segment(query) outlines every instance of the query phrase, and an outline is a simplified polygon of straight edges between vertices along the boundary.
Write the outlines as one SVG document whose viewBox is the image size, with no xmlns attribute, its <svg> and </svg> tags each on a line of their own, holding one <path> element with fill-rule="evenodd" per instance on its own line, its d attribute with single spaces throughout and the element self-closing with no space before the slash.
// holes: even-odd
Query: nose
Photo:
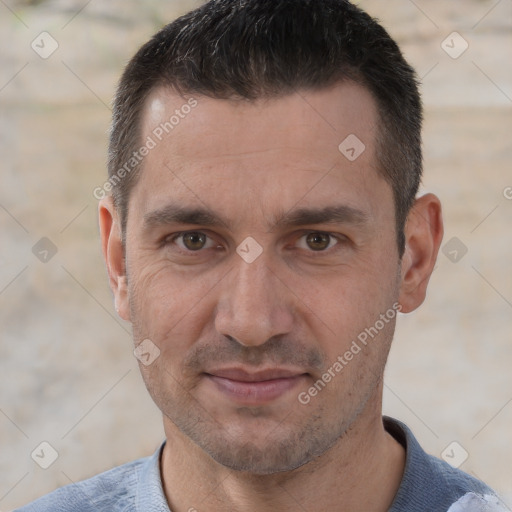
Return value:
<svg viewBox="0 0 512 512">
<path fill-rule="evenodd" d="M 244 346 L 257 346 L 261 345 L 274 336 L 286 334 L 292 331 L 294 320 L 294 295 L 279 276 L 279 272 L 269 267 L 267 259 L 264 252 L 255 261 L 248 263 L 234 254 L 234 268 L 223 281 L 216 313 L 215 325 L 218 332 L 234 339 Z"/>
</svg>

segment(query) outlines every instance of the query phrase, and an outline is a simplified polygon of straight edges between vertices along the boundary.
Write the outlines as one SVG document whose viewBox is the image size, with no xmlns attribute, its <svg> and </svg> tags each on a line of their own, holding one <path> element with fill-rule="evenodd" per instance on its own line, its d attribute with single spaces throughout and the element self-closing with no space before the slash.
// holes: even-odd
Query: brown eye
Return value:
<svg viewBox="0 0 512 512">
<path fill-rule="evenodd" d="M 198 232 L 189 232 L 182 235 L 183 243 L 188 250 L 195 251 L 202 249 L 206 243 L 207 237 L 205 234 Z"/>
<path fill-rule="evenodd" d="M 331 238 L 330 235 L 323 233 L 311 233 L 307 235 L 306 242 L 311 249 L 315 251 L 320 251 L 324 250 L 329 247 L 330 242 Z"/>
</svg>

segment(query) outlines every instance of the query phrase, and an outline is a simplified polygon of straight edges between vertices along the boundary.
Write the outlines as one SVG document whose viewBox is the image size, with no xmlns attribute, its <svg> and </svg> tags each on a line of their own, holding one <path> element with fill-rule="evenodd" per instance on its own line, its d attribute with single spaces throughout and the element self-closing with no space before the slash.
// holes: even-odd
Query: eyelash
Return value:
<svg viewBox="0 0 512 512">
<path fill-rule="evenodd" d="M 328 249 L 316 251 L 312 250 L 308 251 L 315 257 L 328 254 L 337 246 L 347 242 L 348 239 L 344 236 L 322 231 L 306 231 L 298 238 L 300 240 L 311 234 L 327 235 L 332 239 L 336 240 L 336 244 Z M 167 246 L 174 243 L 178 239 L 189 233 L 195 233 L 205 235 L 209 240 L 213 240 L 208 234 L 202 231 L 184 231 L 170 235 L 163 239 L 162 246 Z M 179 251 L 184 254 L 193 255 L 202 253 L 205 249 L 200 249 L 196 251 L 185 249 L 178 247 Z"/>
</svg>

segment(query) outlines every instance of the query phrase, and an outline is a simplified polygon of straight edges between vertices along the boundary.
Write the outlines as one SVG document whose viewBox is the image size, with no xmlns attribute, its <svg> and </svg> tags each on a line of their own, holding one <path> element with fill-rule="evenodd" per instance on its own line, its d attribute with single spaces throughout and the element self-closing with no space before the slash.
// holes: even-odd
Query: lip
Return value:
<svg viewBox="0 0 512 512">
<path fill-rule="evenodd" d="M 258 372 L 250 372 L 242 368 L 228 368 L 211 371 L 211 373 L 205 373 L 205 376 L 215 385 L 216 389 L 229 399 L 244 405 L 261 405 L 275 400 L 287 392 L 295 387 L 305 378 L 307 374 L 298 370 L 275 368 L 257 371 Z"/>
<path fill-rule="evenodd" d="M 282 368 L 270 368 L 253 372 L 247 370 L 243 368 L 226 368 L 222 369 L 217 369 L 206 373 L 211 375 L 235 381 L 244 382 L 259 382 L 294 377 L 305 374 L 305 372 L 298 370 Z"/>
</svg>

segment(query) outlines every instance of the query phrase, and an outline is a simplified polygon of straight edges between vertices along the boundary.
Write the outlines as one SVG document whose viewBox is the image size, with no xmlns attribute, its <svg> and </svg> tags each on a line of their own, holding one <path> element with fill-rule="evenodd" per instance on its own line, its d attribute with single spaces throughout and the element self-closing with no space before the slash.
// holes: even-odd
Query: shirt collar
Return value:
<svg viewBox="0 0 512 512">
<path fill-rule="evenodd" d="M 137 477 L 136 504 L 136 512 L 171 512 L 164 493 L 161 476 L 160 467 L 161 454 L 165 445 L 165 440 L 155 452 L 139 470 Z"/>
</svg>

